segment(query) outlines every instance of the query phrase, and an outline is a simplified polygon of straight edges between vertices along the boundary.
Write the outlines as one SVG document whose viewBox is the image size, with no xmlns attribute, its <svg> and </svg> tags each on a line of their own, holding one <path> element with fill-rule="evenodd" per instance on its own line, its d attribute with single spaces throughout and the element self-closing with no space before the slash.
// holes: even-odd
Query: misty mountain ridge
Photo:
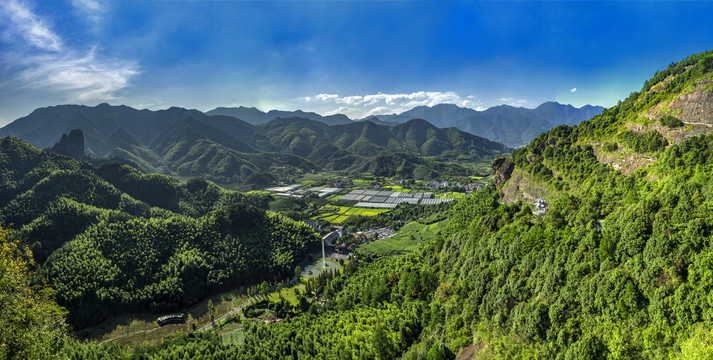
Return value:
<svg viewBox="0 0 713 360">
<path fill-rule="evenodd" d="M 371 115 L 361 119 L 353 120 L 342 114 L 323 116 L 313 112 L 272 110 L 265 112 L 253 107 L 220 107 L 206 112 L 207 115 L 222 115 L 235 117 L 254 125 L 264 124 L 277 118 L 287 118 L 298 117 L 322 122 L 328 125 L 338 125 L 367 120 L 382 125 L 392 125 L 406 122 L 415 119 L 423 119 L 439 128 L 455 127 L 481 137 L 513 147 L 523 146 L 540 134 L 560 125 L 576 125 L 602 112 L 605 107 L 586 105 L 580 108 L 555 102 L 546 102 L 533 109 L 503 105 L 496 106 L 480 111 L 451 104 L 440 104 L 432 106 L 419 106 L 398 114 Z"/>
<path fill-rule="evenodd" d="M 414 118 L 423 118 L 438 127 L 456 127 L 461 130 L 513 147 L 523 146 L 528 143 L 538 135 L 560 125 L 576 125 L 602 112 L 605 107 L 588 105 L 578 108 L 571 105 L 565 105 L 554 102 L 546 102 L 533 109 L 503 105 L 495 106 L 482 111 L 462 107 L 452 104 L 439 104 L 431 107 L 427 106 L 420 106 L 399 114 L 370 116 L 369 119 L 376 119 L 388 123 L 401 123 Z"/>
</svg>

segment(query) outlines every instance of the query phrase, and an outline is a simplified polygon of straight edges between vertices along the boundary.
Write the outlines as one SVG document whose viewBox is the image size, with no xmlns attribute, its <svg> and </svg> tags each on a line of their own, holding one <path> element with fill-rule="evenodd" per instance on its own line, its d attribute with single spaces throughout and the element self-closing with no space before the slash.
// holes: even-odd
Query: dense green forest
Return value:
<svg viewBox="0 0 713 360">
<path fill-rule="evenodd" d="M 541 135 L 512 155 L 515 170 L 504 172 L 504 179 L 450 206 L 447 226 L 436 238 L 410 254 L 357 261 L 341 273 L 312 285 L 324 304 L 314 302 L 306 309 L 295 306 L 282 322 L 262 325 L 244 321 L 245 339 L 242 345 L 225 344 L 213 333 L 181 336 L 158 345 L 131 350 L 114 345 L 78 344 L 65 347 L 60 354 L 75 359 L 121 358 L 150 359 L 277 358 L 448 359 L 465 350 L 480 358 L 629 359 L 713 358 L 713 210 L 713 134 L 701 134 L 691 120 L 690 107 L 680 103 L 682 94 L 707 94 L 713 81 L 713 52 L 706 52 L 670 65 L 627 99 L 576 127 L 561 126 Z M 522 194 L 536 190 L 548 201 L 547 215 L 534 215 L 532 202 Z M 641 165 L 625 174 L 613 166 L 637 159 Z M 100 240 L 104 233 L 120 233 L 120 228 L 92 229 Z M 163 224 L 171 224 L 170 217 L 154 221 L 159 239 Z M 229 215 L 219 211 L 204 219 L 208 223 Z M 684 127 L 668 118 L 660 121 L 666 114 L 682 121 Z M 81 236 L 68 243 L 82 245 Z"/>
<path fill-rule="evenodd" d="M 269 198 L 265 195 L 247 195 L 223 189 L 200 178 L 181 183 L 162 175 L 145 175 L 125 165 L 107 164 L 95 169 L 88 164 L 36 149 L 15 138 L 2 138 L 0 142 L 0 195 L 0 223 L 13 229 L 29 245 L 39 266 L 39 278 L 57 290 L 57 302 L 69 310 L 69 323 L 79 328 L 92 324 L 111 314 L 140 309 L 163 312 L 181 309 L 203 298 L 207 292 L 223 288 L 287 278 L 293 274 L 293 268 L 305 255 L 307 249 L 318 241 L 318 236 L 307 226 L 266 210 Z"/>
</svg>

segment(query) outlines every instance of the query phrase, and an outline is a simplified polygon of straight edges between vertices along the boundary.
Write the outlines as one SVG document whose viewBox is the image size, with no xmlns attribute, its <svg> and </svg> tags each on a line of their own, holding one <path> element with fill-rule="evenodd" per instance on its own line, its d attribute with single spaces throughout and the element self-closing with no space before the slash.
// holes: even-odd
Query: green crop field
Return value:
<svg viewBox="0 0 713 360">
<path fill-rule="evenodd" d="M 363 211 L 358 215 L 363 216 L 374 216 L 390 211 L 389 209 L 363 209 Z"/>
<path fill-rule="evenodd" d="M 311 219 L 317 219 L 339 224 L 347 220 L 349 216 L 375 216 L 390 211 L 390 209 L 375 209 L 359 208 L 328 205 L 324 207 L 325 212 L 315 216 L 311 217 Z"/>
<path fill-rule="evenodd" d="M 422 244 L 435 238 L 439 232 L 445 229 L 448 220 L 444 220 L 427 226 L 417 222 L 411 222 L 403 226 L 395 236 L 385 239 L 368 242 L 358 247 L 357 252 L 368 255 L 370 254 L 377 255 L 402 254 L 410 252 L 415 250 Z"/>
<path fill-rule="evenodd" d="M 462 198 L 466 196 L 467 195 L 463 193 L 453 192 L 443 192 L 445 193 L 435 194 L 435 198 L 446 199 L 458 199 Z"/>
<path fill-rule="evenodd" d="M 349 216 L 341 215 L 330 221 L 333 223 L 339 224 L 345 221 L 346 221 Z"/>
<path fill-rule="evenodd" d="M 344 214 L 349 215 L 358 215 L 364 210 L 361 208 L 351 208 Z"/>
</svg>

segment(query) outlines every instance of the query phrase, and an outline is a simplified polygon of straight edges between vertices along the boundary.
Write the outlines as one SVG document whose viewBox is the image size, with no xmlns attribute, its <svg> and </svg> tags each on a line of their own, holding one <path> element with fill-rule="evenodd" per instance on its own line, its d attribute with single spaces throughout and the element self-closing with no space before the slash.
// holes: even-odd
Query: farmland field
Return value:
<svg viewBox="0 0 713 360">
<path fill-rule="evenodd" d="M 312 219 L 318 219 L 338 224 L 347 220 L 349 216 L 375 216 L 390 211 L 390 209 L 377 209 L 357 208 L 341 206 L 336 206 L 328 205 L 324 207 L 325 212 L 311 218 Z"/>
</svg>

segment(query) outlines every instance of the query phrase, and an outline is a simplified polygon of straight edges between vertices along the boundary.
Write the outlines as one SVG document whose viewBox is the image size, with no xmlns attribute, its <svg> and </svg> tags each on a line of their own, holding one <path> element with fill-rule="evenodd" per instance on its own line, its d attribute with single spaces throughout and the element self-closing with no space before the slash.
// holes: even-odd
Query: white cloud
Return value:
<svg viewBox="0 0 713 360">
<path fill-rule="evenodd" d="M 500 98 L 497 100 L 503 103 L 503 104 L 518 107 L 524 107 L 530 105 L 531 105 L 530 101 L 525 99 L 520 99 L 509 97 L 505 97 L 507 98 Z"/>
<path fill-rule="evenodd" d="M 332 101 L 338 99 L 338 95 L 336 94 L 318 94 L 315 98 L 322 101 Z"/>
<path fill-rule="evenodd" d="M 130 79 L 139 73 L 137 65 L 130 61 L 102 57 L 97 55 L 94 48 L 85 54 L 74 51 L 70 51 L 59 55 L 43 55 L 30 57 L 25 60 L 27 67 L 18 73 L 16 79 L 26 87 L 35 88 L 53 89 L 65 92 L 71 98 L 82 101 L 115 99 L 115 92 L 128 86 Z"/>
<path fill-rule="evenodd" d="M 331 111 L 326 112 L 324 115 L 326 116 L 338 114 L 351 114 L 358 110 L 359 109 L 349 107 L 347 106 L 343 106 L 338 108 Z"/>
<path fill-rule="evenodd" d="M 573 88 L 569 91 L 573 93 L 577 91 L 577 90 L 576 86 L 575 88 Z"/>
<path fill-rule="evenodd" d="M 138 63 L 129 60 L 119 59 L 102 55 L 96 46 L 89 49 L 79 49 L 63 45 L 61 37 L 51 30 L 46 21 L 34 13 L 29 6 L 16 0 L 11 0 L 4 5 L 0 5 L 0 9 L 5 10 L 6 17 L 0 16 L 0 20 L 8 24 L 8 30 L 12 45 L 0 55 L 0 65 L 5 79 L 0 85 L 0 91 L 13 91 L 15 96 L 24 91 L 28 97 L 46 94 L 54 98 L 61 98 L 67 101 L 116 100 L 116 92 L 129 86 L 131 81 L 139 72 Z M 97 1 L 84 0 L 73 2 L 98 11 L 102 8 Z"/>
<path fill-rule="evenodd" d="M 454 104 L 463 107 L 475 107 L 479 104 L 472 95 L 464 99 L 454 92 L 433 92 L 419 91 L 406 94 L 388 94 L 382 93 L 363 95 L 340 96 L 337 94 L 319 94 L 314 97 L 305 97 L 305 101 L 313 101 L 318 100 L 324 103 L 329 104 L 339 105 L 338 108 L 329 111 L 329 113 L 336 113 L 341 112 L 353 118 L 359 118 L 371 115 L 399 113 L 406 111 L 418 106 L 432 106 L 445 103 L 450 104 Z"/>
<path fill-rule="evenodd" d="M 12 32 L 16 33 L 33 46 L 42 50 L 49 51 L 60 51 L 62 46 L 60 38 L 50 30 L 49 26 L 43 20 L 37 16 L 25 5 L 15 0 L 11 0 L 5 3 L 0 3 L 0 8 L 15 26 Z"/>
<path fill-rule="evenodd" d="M 393 114 L 393 109 L 386 107 L 377 107 L 372 109 L 366 114 L 369 115 L 389 115 Z"/>
</svg>

